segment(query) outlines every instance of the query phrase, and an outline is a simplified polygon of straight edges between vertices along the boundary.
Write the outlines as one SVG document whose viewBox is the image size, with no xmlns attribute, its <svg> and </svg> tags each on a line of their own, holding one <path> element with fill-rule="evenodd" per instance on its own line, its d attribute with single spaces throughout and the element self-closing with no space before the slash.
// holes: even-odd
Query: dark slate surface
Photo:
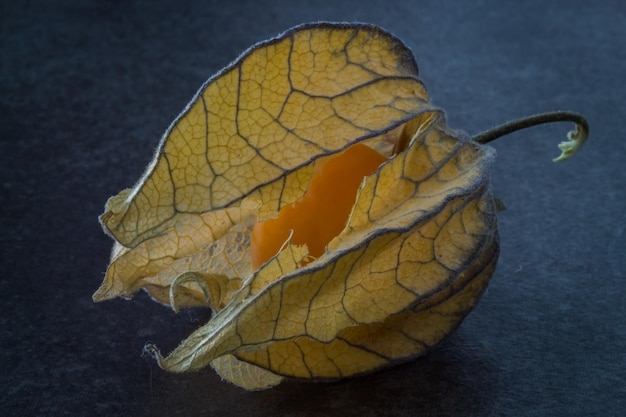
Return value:
<svg viewBox="0 0 626 417">
<path fill-rule="evenodd" d="M 265 7 L 257 1 L 196 2 L 84 1 L 3 2 L 1 8 L 0 239 L 1 267 L 0 408 L 2 415 L 46 416 L 78 415 L 179 416 L 310 416 L 315 415 L 410 416 L 618 416 L 626 407 L 625 160 L 624 112 L 626 61 L 626 7 L 619 1 L 532 1 L 522 2 L 370 1 L 320 2 L 303 5 L 278 0 Z M 562 165 L 550 162 L 570 124 L 534 128 L 497 143 L 498 159 L 493 175 L 493 190 L 509 207 L 500 216 L 502 255 L 497 272 L 481 302 L 456 333 L 425 358 L 368 376 L 332 384 L 289 382 L 267 392 L 249 393 L 223 382 L 210 369 L 190 375 L 168 375 L 140 355 L 145 341 L 154 341 L 167 351 L 208 318 L 200 309 L 176 315 L 140 294 L 133 301 L 115 300 L 95 305 L 90 300 L 106 269 L 111 242 L 95 220 L 109 196 L 134 183 L 144 169 L 162 133 L 204 80 L 250 45 L 300 23 L 318 20 L 371 22 L 383 26 L 405 40 L 417 57 L 423 78 L 435 104 L 447 110 L 450 125 L 474 133 L 511 118 L 548 110 L 564 109 L 582 112 L 589 120 L 593 134 L 583 153 Z"/>
</svg>

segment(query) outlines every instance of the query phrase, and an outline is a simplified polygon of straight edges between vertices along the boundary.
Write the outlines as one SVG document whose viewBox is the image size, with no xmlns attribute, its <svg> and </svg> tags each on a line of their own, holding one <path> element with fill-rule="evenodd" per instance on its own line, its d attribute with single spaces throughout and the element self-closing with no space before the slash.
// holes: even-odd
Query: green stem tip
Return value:
<svg viewBox="0 0 626 417">
<path fill-rule="evenodd" d="M 482 144 L 488 143 L 510 133 L 531 127 L 543 124 L 557 122 L 571 122 L 575 123 L 575 130 L 568 133 L 568 141 L 561 142 L 558 146 L 563 153 L 552 161 L 559 162 L 568 159 L 574 155 L 582 146 L 588 137 L 589 131 L 589 126 L 587 121 L 582 115 L 572 112 L 558 111 L 539 114 L 508 122 L 479 134 L 472 138 L 474 141 Z"/>
</svg>

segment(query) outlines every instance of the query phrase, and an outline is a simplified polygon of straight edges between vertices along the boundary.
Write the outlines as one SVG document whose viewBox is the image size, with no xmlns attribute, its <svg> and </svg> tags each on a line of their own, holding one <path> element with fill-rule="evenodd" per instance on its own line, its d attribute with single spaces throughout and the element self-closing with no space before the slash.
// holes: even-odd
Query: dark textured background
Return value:
<svg viewBox="0 0 626 417">
<path fill-rule="evenodd" d="M 265 6 L 258 1 L 180 1 L 169 3 L 144 1 L 19 1 L 1 3 L 0 220 L 0 411 L 2 415 L 269 416 L 349 415 L 379 416 L 618 416 L 626 408 L 625 151 L 626 6 L 620 1 L 391 1 L 297 2 L 276 0 Z M 560 165 L 550 162 L 571 124 L 552 125 L 515 134 L 497 143 L 498 159 L 493 175 L 493 190 L 509 208 L 499 216 L 503 256 L 483 300 L 456 333 L 425 358 L 368 376 L 332 384 L 289 382 L 267 392 L 249 393 L 223 382 L 210 369 L 189 375 L 167 375 L 139 353 L 148 339 L 168 350 L 208 318 L 197 309 L 176 315 L 140 294 L 132 301 L 116 300 L 94 305 L 90 297 L 104 275 L 111 243 L 96 221 L 107 198 L 137 181 L 162 133 L 205 80 L 250 45 L 300 23 L 317 20 L 364 21 L 379 24 L 402 38 L 415 54 L 434 103 L 447 110 L 450 125 L 474 133 L 511 118 L 556 109 L 576 110 L 588 116 L 592 135 L 582 154 Z"/>
</svg>

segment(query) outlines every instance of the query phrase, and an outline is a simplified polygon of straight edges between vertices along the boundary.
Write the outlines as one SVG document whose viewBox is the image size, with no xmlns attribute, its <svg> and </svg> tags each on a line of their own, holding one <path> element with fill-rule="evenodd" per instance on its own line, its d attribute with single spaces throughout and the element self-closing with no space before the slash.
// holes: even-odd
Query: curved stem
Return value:
<svg viewBox="0 0 626 417">
<path fill-rule="evenodd" d="M 159 367 L 163 369 L 162 362 L 163 358 L 161 354 L 159 349 L 152 343 L 149 342 L 145 344 L 142 352 L 142 356 L 147 354 L 148 355 L 152 357 L 156 360 Z"/>
<path fill-rule="evenodd" d="M 573 122 L 576 126 L 576 130 L 568 133 L 569 140 L 558 145 L 563 153 L 553 161 L 562 161 L 574 155 L 586 140 L 589 132 L 589 126 L 587 120 L 581 115 L 577 113 L 564 111 L 556 111 L 534 115 L 506 123 L 481 133 L 473 137 L 473 141 L 484 144 L 491 142 L 503 136 L 516 131 L 543 124 L 557 122 Z"/>
</svg>

